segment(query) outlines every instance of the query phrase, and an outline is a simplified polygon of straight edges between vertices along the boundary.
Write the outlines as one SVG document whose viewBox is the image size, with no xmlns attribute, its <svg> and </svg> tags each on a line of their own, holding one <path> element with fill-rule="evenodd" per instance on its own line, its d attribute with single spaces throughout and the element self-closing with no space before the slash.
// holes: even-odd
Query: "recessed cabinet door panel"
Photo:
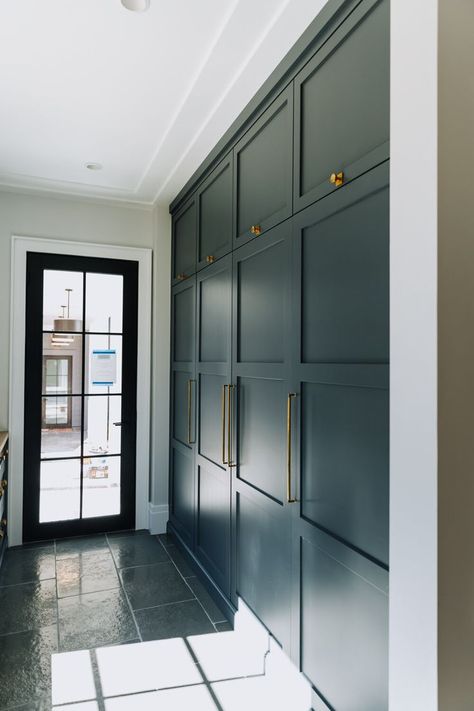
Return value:
<svg viewBox="0 0 474 711">
<path fill-rule="evenodd" d="M 225 266 L 212 272 L 205 272 L 206 278 L 199 282 L 200 295 L 199 310 L 200 327 L 199 336 L 199 359 L 201 363 L 223 363 L 228 359 L 230 346 L 230 310 L 231 300 L 230 261 L 228 270 Z"/>
<path fill-rule="evenodd" d="M 234 149 L 234 182 L 236 213 L 236 238 L 234 246 L 238 246 L 252 238 L 251 226 L 258 226 L 263 232 L 290 216 L 292 209 L 292 118 L 293 107 L 292 98 L 293 86 L 290 86 L 281 94 L 256 122 Z"/>
<path fill-rule="evenodd" d="M 383 563 L 388 564 L 388 513 L 389 491 L 388 452 L 388 390 L 314 383 L 304 383 L 302 387 L 302 456 L 301 467 L 302 489 L 302 516 L 329 531 Z"/>
<path fill-rule="evenodd" d="M 181 535 L 190 543 L 193 537 L 194 517 L 195 508 L 194 499 L 194 465 L 192 452 L 184 451 L 173 445 L 171 455 L 171 517 L 173 522 L 177 527 Z"/>
<path fill-rule="evenodd" d="M 302 329 L 301 338 L 301 361 L 305 363 L 368 363 L 387 362 L 389 353 L 389 196 L 388 185 L 368 174 L 342 191 L 309 208 L 298 216 L 296 223 L 300 240 L 301 286 Z M 388 173 L 388 168 L 382 166 L 382 173 Z"/>
<path fill-rule="evenodd" d="M 173 397 L 173 438 L 188 446 L 193 438 L 193 418 L 189 418 L 189 407 L 193 402 L 195 395 L 195 391 L 194 382 L 189 372 L 175 370 L 172 375 L 173 379 L 173 387 L 172 391 Z"/>
<path fill-rule="evenodd" d="M 249 497 L 238 493 L 236 510 L 237 552 L 237 592 L 270 630 L 280 643 L 286 647 L 289 643 L 290 633 L 289 602 L 290 598 L 290 570 L 291 550 L 289 522 L 276 511 L 274 515 L 267 506 L 260 506 Z"/>
<path fill-rule="evenodd" d="M 195 337 L 195 284 L 194 279 L 173 289 L 172 295 L 173 303 L 173 358 L 176 363 L 192 363 L 194 359 L 195 345 L 194 341 Z"/>
<path fill-rule="evenodd" d="M 199 454 L 220 466 L 224 466 L 223 457 L 223 446 L 225 442 L 225 433 L 223 429 L 222 422 L 227 413 L 222 406 L 222 394 L 224 385 L 228 383 L 228 378 L 218 375 L 201 373 L 199 377 L 199 450 Z"/>
<path fill-rule="evenodd" d="M 227 595 L 229 592 L 229 581 L 228 577 L 230 548 L 230 490 L 228 473 L 223 470 L 218 471 L 201 465 L 198 469 L 198 533 L 197 546 L 201 555 L 205 558 L 216 582 Z"/>
<path fill-rule="evenodd" d="M 285 381 L 269 379 L 240 377 L 238 381 L 238 403 L 239 419 L 238 442 L 238 477 L 269 496 L 281 502 L 285 494 L 286 434 L 287 387 Z"/>
<path fill-rule="evenodd" d="M 388 598 L 387 589 L 379 583 L 380 575 L 368 565 L 362 571 L 352 564 L 358 562 L 345 555 L 339 560 L 336 554 L 302 538 L 301 547 L 301 667 L 323 698 L 337 711 L 386 711 L 388 707 Z"/>
<path fill-rule="evenodd" d="M 203 567 L 225 595 L 230 595 L 230 551 L 231 473 L 227 465 L 228 453 L 229 409 L 228 387 L 231 382 L 231 348 L 232 256 L 228 254 L 198 273 L 198 355 L 196 367 L 198 375 L 198 429 L 196 462 L 197 474 L 196 554 Z"/>
<path fill-rule="evenodd" d="M 198 234 L 198 253 L 197 257 L 199 269 L 232 250 L 232 183 L 233 179 L 232 170 L 232 152 L 212 173 L 199 191 L 198 202 L 199 217 Z"/>
<path fill-rule="evenodd" d="M 241 259 L 237 264 L 237 341 L 238 349 L 237 358 L 240 363 L 283 363 L 285 354 L 285 341 L 282 337 L 282 316 L 287 308 L 285 286 L 288 280 L 288 261 L 286 245 L 280 241 L 274 243 L 258 252 Z"/>
<path fill-rule="evenodd" d="M 336 188 L 329 180 L 330 174 L 344 171 L 344 181 L 351 180 L 388 157 L 389 123 L 389 0 L 365 0 L 350 16 L 295 79 L 295 211 L 303 208 Z"/>
<path fill-rule="evenodd" d="M 173 283 L 176 283 L 183 279 L 188 277 L 196 271 L 196 230 L 197 226 L 196 207 L 195 199 L 193 197 L 173 218 Z"/>
</svg>

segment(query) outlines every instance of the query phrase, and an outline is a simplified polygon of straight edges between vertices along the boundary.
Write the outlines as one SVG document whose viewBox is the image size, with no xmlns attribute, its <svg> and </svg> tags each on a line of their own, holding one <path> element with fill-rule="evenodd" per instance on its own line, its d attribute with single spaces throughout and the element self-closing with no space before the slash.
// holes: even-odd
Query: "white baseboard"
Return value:
<svg viewBox="0 0 474 711">
<path fill-rule="evenodd" d="M 154 505 L 150 503 L 149 506 L 149 529 L 151 534 L 155 535 L 163 533 L 166 533 L 166 528 L 169 517 L 169 509 L 168 505 Z"/>
</svg>

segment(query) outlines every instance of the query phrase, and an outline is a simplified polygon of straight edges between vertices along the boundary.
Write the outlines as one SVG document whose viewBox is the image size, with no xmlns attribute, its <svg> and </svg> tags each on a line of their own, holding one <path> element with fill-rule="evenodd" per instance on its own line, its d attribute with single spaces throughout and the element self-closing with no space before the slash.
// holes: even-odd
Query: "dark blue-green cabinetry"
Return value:
<svg viewBox="0 0 474 711">
<path fill-rule="evenodd" d="M 234 164 L 235 248 L 259 235 L 290 216 L 292 212 L 292 158 L 293 88 L 291 84 L 271 105 L 260 117 L 234 148 Z"/>
<path fill-rule="evenodd" d="M 200 269 L 209 265 L 232 250 L 233 219 L 232 200 L 233 178 L 233 156 L 232 151 L 210 174 L 199 189 L 197 194 L 198 214 L 197 241 L 197 267 Z"/>
<path fill-rule="evenodd" d="M 8 514 L 7 509 L 8 481 L 8 434 L 5 432 L 0 432 L 0 566 L 7 546 L 7 518 Z"/>
<path fill-rule="evenodd" d="M 257 109 L 247 108 L 228 134 L 228 139 L 173 204 L 173 256 L 171 392 L 170 527 L 208 577 L 210 590 L 233 608 L 242 598 L 296 663 L 314 688 L 314 711 L 387 711 L 388 701 L 389 428 L 389 0 L 333 0 L 267 84 Z"/>
</svg>

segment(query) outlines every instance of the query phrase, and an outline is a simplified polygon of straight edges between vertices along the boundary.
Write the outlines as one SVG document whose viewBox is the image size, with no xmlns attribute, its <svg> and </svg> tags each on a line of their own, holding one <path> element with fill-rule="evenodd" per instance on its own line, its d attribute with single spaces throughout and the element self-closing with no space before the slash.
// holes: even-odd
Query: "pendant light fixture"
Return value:
<svg viewBox="0 0 474 711">
<path fill-rule="evenodd" d="M 70 297 L 73 290 L 69 288 L 65 290 L 67 294 L 67 305 L 60 306 L 63 310 L 62 316 L 54 320 L 53 327 L 54 332 L 51 337 L 51 344 L 56 347 L 63 347 L 70 346 L 74 341 L 74 337 L 70 332 L 82 331 L 82 321 L 77 319 L 70 319 Z M 64 314 L 67 308 L 67 316 Z"/>
<path fill-rule="evenodd" d="M 137 12 L 142 12 L 148 10 L 150 6 L 150 0 L 121 0 L 122 4 L 126 9 Z"/>
</svg>

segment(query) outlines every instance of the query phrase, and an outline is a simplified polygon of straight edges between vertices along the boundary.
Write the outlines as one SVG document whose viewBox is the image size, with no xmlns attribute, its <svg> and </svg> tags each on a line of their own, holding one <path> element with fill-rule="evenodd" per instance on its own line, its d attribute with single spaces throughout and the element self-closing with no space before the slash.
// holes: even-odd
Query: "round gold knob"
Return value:
<svg viewBox="0 0 474 711">
<path fill-rule="evenodd" d="M 344 174 L 342 171 L 337 173 L 332 173 L 329 179 L 330 183 L 338 187 L 342 185 L 344 181 Z"/>
<path fill-rule="evenodd" d="M 261 234 L 262 230 L 261 226 L 259 225 L 252 225 L 250 229 L 250 231 L 253 235 L 258 236 Z"/>
<path fill-rule="evenodd" d="M 215 257 L 212 255 L 207 255 L 206 260 L 207 263 L 210 264 L 214 262 L 215 261 Z"/>
</svg>

